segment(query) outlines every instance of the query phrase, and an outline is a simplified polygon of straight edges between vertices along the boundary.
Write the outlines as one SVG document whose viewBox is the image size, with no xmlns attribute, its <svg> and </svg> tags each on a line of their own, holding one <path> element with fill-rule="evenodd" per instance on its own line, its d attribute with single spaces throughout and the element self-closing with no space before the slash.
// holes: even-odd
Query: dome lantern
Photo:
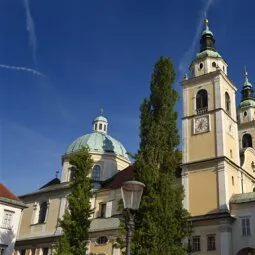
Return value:
<svg viewBox="0 0 255 255">
<path fill-rule="evenodd" d="M 99 132 L 105 134 L 107 134 L 108 125 L 108 121 L 107 120 L 103 115 L 103 110 L 101 110 L 101 115 L 100 115 L 94 119 L 92 125 L 93 123 L 93 131 L 95 132 Z"/>
</svg>

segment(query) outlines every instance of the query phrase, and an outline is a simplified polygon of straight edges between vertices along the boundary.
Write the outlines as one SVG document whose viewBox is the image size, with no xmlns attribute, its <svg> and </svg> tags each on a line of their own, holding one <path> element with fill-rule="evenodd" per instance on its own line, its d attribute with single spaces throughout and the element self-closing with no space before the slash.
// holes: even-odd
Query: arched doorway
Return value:
<svg viewBox="0 0 255 255">
<path fill-rule="evenodd" d="M 248 247 L 246 248 L 244 248 L 237 253 L 237 255 L 255 255 L 255 249 Z"/>
</svg>

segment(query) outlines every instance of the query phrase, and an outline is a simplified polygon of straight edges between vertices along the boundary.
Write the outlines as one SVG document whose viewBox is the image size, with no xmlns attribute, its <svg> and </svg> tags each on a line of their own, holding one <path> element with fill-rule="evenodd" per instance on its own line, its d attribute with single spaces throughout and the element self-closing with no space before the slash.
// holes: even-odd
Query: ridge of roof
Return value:
<svg viewBox="0 0 255 255">
<path fill-rule="evenodd" d="M 3 183 L 0 183 L 0 198 L 5 198 L 10 200 L 21 201 L 18 197 L 11 192 Z"/>
<path fill-rule="evenodd" d="M 60 179 L 59 178 L 55 178 L 51 180 L 47 183 L 38 189 L 40 190 L 47 187 L 58 184 L 60 184 Z"/>
</svg>

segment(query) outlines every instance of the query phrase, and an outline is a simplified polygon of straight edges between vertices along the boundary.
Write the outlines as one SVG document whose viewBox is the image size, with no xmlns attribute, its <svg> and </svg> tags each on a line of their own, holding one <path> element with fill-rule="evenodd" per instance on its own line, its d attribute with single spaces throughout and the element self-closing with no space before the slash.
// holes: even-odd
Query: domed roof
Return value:
<svg viewBox="0 0 255 255">
<path fill-rule="evenodd" d="M 106 118 L 101 114 L 101 115 L 95 118 L 92 123 L 93 127 L 93 131 L 92 133 L 86 134 L 76 139 L 68 148 L 65 154 L 69 154 L 75 152 L 79 150 L 83 147 L 88 147 L 90 151 L 94 152 L 107 153 L 112 153 L 118 156 L 120 156 L 126 159 L 127 160 L 129 160 L 129 158 L 126 150 L 124 146 L 120 142 L 109 135 L 107 134 L 108 128 L 108 122 Z"/>
<path fill-rule="evenodd" d="M 101 115 L 97 117 L 94 119 L 94 123 L 96 121 L 101 121 L 108 122 L 106 118 L 103 116 Z"/>
<path fill-rule="evenodd" d="M 249 99 L 247 100 L 245 100 L 240 103 L 240 107 L 247 107 L 252 106 L 250 107 L 255 107 L 255 100 Z"/>
<path fill-rule="evenodd" d="M 66 153 L 68 154 L 77 151 L 83 147 L 89 147 L 90 151 L 105 153 L 103 152 L 109 153 L 113 153 L 119 156 L 123 157 L 127 160 L 129 160 L 126 149 L 124 147 L 120 142 L 109 135 L 103 133 L 97 132 L 92 132 L 94 133 L 87 134 L 80 137 L 75 140 L 68 148 Z"/>
</svg>

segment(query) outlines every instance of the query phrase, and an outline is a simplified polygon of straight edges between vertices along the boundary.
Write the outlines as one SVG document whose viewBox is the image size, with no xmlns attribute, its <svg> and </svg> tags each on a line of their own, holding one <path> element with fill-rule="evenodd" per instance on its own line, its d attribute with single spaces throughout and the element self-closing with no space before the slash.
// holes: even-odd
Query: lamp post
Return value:
<svg viewBox="0 0 255 255">
<path fill-rule="evenodd" d="M 134 217 L 136 212 L 139 208 L 142 196 L 143 190 L 145 186 L 146 185 L 142 183 L 137 181 L 126 181 L 128 182 L 124 182 L 121 188 L 122 197 L 124 206 L 124 210 L 123 213 L 126 225 L 127 232 L 126 241 L 126 255 L 130 255 L 131 249 L 131 244 L 132 232 L 134 228 Z"/>
</svg>

